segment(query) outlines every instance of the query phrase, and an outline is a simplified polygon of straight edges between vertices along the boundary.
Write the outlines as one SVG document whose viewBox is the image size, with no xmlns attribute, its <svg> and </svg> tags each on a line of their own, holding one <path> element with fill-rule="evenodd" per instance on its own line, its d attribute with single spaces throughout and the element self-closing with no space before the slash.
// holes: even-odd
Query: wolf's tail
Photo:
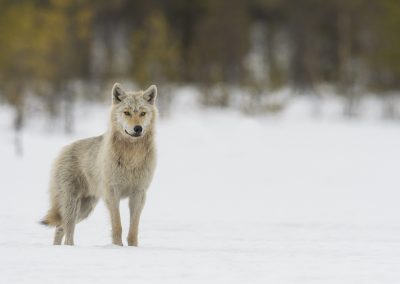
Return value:
<svg viewBox="0 0 400 284">
<path fill-rule="evenodd" d="M 45 217 L 39 222 L 44 225 L 49 226 L 55 227 L 61 225 L 61 221 L 62 221 L 60 213 L 57 207 L 52 207 L 47 213 Z"/>
</svg>

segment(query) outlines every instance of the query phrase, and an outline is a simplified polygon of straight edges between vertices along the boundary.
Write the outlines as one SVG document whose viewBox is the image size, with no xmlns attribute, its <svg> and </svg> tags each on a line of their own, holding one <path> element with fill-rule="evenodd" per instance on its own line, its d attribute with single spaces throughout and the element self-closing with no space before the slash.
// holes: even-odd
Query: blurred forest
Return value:
<svg viewBox="0 0 400 284">
<path fill-rule="evenodd" d="M 15 111 L 14 127 L 18 131 L 23 127 L 28 101 L 34 98 L 42 103 L 48 116 L 62 116 L 65 121 L 65 131 L 71 131 L 73 123 L 71 108 L 78 96 L 87 99 L 105 98 L 100 93 L 109 88 L 112 81 L 130 81 L 143 88 L 152 83 L 157 83 L 163 92 L 160 103 L 166 110 L 173 94 L 174 86 L 189 84 L 202 90 L 202 103 L 209 105 L 229 106 L 233 87 L 246 91 L 250 98 L 247 107 L 254 109 L 260 106 L 261 98 L 278 89 L 289 86 L 295 93 L 310 92 L 318 93 L 316 86 L 326 84 L 333 87 L 336 93 L 344 97 L 347 102 L 346 113 L 351 115 L 353 107 L 364 93 L 373 92 L 382 96 L 388 96 L 400 89 L 400 0 L 299 0 L 295 1 L 283 0 L 169 0 L 130 0 L 97 1 L 81 0 L 0 0 L 0 100 L 12 106 Z"/>
</svg>

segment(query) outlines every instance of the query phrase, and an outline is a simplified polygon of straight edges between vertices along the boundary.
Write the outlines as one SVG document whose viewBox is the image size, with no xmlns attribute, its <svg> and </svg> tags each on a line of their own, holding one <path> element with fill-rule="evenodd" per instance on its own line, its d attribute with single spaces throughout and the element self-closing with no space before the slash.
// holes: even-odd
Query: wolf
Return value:
<svg viewBox="0 0 400 284">
<path fill-rule="evenodd" d="M 50 208 L 46 215 L 41 222 L 42 224 L 55 227 L 54 245 L 60 245 L 65 235 L 64 245 L 74 245 L 74 230 L 76 224 L 89 216 L 100 198 L 104 200 L 110 214 L 112 230 L 112 244 L 122 246 L 122 229 L 119 209 L 120 199 L 129 198 L 130 224 L 127 242 L 129 246 L 138 246 L 138 229 L 140 216 L 145 203 L 146 193 L 152 180 L 156 165 L 155 128 L 158 112 L 155 102 L 157 95 L 157 88 L 154 84 L 144 91 L 126 91 L 119 83 L 115 83 L 112 89 L 112 104 L 109 125 L 107 131 L 102 135 L 77 141 L 63 148 L 61 152 L 55 160 L 52 168 L 50 183 Z"/>
</svg>

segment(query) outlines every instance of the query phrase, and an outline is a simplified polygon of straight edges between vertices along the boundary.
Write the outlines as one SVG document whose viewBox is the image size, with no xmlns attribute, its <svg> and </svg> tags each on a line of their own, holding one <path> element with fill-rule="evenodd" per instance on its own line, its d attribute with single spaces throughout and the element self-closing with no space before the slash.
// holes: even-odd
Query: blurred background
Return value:
<svg viewBox="0 0 400 284">
<path fill-rule="evenodd" d="M 399 119 L 398 97 L 400 85 L 400 2 L 396 0 L 329 0 L 325 1 L 309 0 L 221 0 L 217 1 L 203 0 L 140 1 L 117 0 L 113 1 L 63 0 L 0 0 L 0 102 L 12 108 L 12 124 L 17 134 L 31 117 L 39 114 L 46 115 L 52 123 L 60 123 L 67 134 L 74 130 L 74 107 L 79 100 L 104 101 L 113 82 L 121 81 L 142 89 L 153 83 L 158 84 L 161 94 L 159 104 L 162 115 L 167 115 L 177 90 L 185 86 L 190 86 L 197 91 L 197 101 L 204 106 L 232 107 L 249 114 L 278 113 L 283 110 L 293 97 L 307 95 L 319 99 L 328 95 L 340 98 L 343 116 L 352 117 L 362 114 L 361 104 L 364 98 L 379 98 L 382 118 Z M 318 103 L 313 108 L 313 112 L 318 114 Z"/>
</svg>

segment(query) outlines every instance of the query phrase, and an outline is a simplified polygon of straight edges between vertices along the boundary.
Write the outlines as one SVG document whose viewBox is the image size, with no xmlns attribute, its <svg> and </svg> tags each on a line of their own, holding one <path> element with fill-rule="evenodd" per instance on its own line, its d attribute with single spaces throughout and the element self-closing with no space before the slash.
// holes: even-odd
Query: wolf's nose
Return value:
<svg viewBox="0 0 400 284">
<path fill-rule="evenodd" d="M 142 131 L 143 130 L 141 126 L 137 125 L 138 126 L 135 126 L 133 130 L 134 130 L 135 133 L 140 134 Z"/>
</svg>

